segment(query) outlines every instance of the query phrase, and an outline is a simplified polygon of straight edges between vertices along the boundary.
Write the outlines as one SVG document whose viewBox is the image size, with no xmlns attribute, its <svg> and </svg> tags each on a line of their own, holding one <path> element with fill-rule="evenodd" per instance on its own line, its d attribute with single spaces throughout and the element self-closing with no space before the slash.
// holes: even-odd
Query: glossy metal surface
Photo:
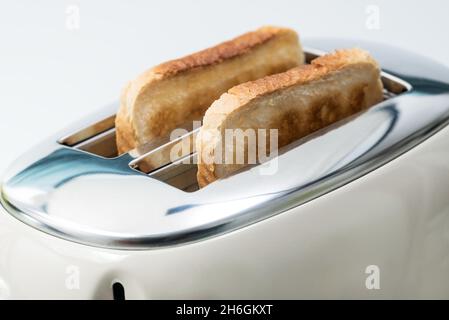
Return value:
<svg viewBox="0 0 449 320">
<path fill-rule="evenodd" d="M 316 134 L 291 146 L 277 158 L 267 163 L 210 185 L 206 188 L 192 193 L 187 193 L 129 167 L 133 157 L 129 154 L 111 159 L 95 156 L 83 151 L 57 144 L 61 137 L 73 137 L 72 133 L 109 117 L 115 112 L 117 106 L 111 106 L 95 116 L 58 135 L 52 140 L 35 149 L 35 153 L 26 154 L 7 174 L 2 184 L 1 200 L 7 211 L 20 220 L 44 232 L 66 239 L 95 246 L 129 249 L 141 249 L 183 244 L 222 234 L 256 222 L 298 206 L 350 182 L 390 161 L 424 141 L 447 124 L 449 120 L 449 70 L 424 58 L 388 47 L 366 43 L 362 46 L 371 51 L 379 61 L 384 70 L 410 83 L 413 88 L 407 92 L 387 100 L 364 113 L 327 129 L 325 134 Z M 346 46 L 341 42 L 329 40 L 316 43 L 315 47 L 325 50 Z"/>
</svg>

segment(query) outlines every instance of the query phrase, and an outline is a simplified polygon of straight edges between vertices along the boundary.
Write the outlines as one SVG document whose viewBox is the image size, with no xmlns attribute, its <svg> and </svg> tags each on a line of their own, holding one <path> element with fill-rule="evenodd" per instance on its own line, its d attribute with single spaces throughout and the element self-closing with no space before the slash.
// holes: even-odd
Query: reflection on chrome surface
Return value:
<svg viewBox="0 0 449 320">
<path fill-rule="evenodd" d="M 85 150 L 57 144 L 61 136 L 69 137 L 83 125 L 111 118 L 117 106 L 108 107 L 97 116 L 78 124 L 26 155 L 11 168 L 2 182 L 1 201 L 6 210 L 20 220 L 44 232 L 66 239 L 95 246 L 130 249 L 140 249 L 172 245 L 199 240 L 243 227 L 307 202 L 350 182 L 388 162 L 419 144 L 445 126 L 449 120 L 449 84 L 442 81 L 441 73 L 449 80 L 449 70 L 423 58 L 394 49 L 367 43 L 366 48 L 373 52 L 386 72 L 398 77 L 412 86 L 408 91 L 392 97 L 363 113 L 339 123 L 329 128 L 286 147 L 277 158 L 279 171 L 274 175 L 260 175 L 256 166 L 194 192 L 185 192 L 129 167 L 134 158 L 131 154 L 110 158 L 93 155 Z M 316 46 L 327 50 L 333 44 L 325 42 Z M 411 64 L 414 68 L 403 68 Z"/>
</svg>

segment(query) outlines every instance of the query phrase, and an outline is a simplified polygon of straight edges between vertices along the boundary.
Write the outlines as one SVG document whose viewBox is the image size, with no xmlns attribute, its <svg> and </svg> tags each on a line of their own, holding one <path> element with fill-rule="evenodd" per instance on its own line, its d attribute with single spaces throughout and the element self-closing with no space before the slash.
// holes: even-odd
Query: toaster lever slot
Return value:
<svg viewBox="0 0 449 320">
<path fill-rule="evenodd" d="M 125 290 L 123 286 L 120 282 L 115 282 L 112 286 L 113 296 L 113 300 L 122 301 L 126 299 L 125 294 Z"/>
</svg>

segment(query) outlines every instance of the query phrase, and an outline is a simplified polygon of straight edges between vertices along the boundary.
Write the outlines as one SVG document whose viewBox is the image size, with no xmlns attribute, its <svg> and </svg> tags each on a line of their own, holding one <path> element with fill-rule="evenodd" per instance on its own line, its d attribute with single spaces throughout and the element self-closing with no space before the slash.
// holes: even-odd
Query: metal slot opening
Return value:
<svg viewBox="0 0 449 320">
<path fill-rule="evenodd" d="M 392 98 L 400 94 L 411 90 L 411 85 L 405 81 L 399 78 L 385 72 L 381 72 L 381 78 L 384 88 L 384 99 Z M 305 49 L 305 57 L 306 63 L 310 63 L 311 61 L 325 53 L 317 50 L 309 49 Z"/>
<path fill-rule="evenodd" d="M 74 146 L 74 148 L 97 155 L 102 157 L 109 158 L 114 158 L 118 156 L 116 141 L 116 137 L 115 128 L 113 128 L 101 133 L 94 137 Z"/>
<path fill-rule="evenodd" d="M 182 190 L 186 192 L 193 192 L 198 190 L 199 188 L 197 181 L 197 163 L 196 165 L 197 155 L 195 154 L 191 154 L 182 159 L 171 163 L 163 167 L 148 174 L 149 176 L 164 182 L 170 185 Z"/>
<path fill-rule="evenodd" d="M 119 282 L 115 282 L 112 286 L 113 300 L 121 301 L 125 300 L 125 290 L 123 285 Z"/>
<path fill-rule="evenodd" d="M 59 143 L 77 149 L 106 158 L 113 158 L 118 156 L 117 146 L 116 146 L 115 123 L 115 115 L 113 115 L 77 132 L 59 140 Z"/>
<path fill-rule="evenodd" d="M 184 133 L 171 140 L 169 136 L 157 140 L 129 152 L 134 159 L 129 165 L 133 169 L 187 192 L 192 192 L 199 189 L 196 178 L 197 170 L 195 158 L 195 139 L 199 129 L 200 122 L 190 122 L 178 127 Z M 115 137 L 115 114 L 103 120 L 60 140 L 61 144 L 99 156 L 107 158 L 114 158 L 118 156 Z M 401 79 L 382 71 L 381 77 L 384 87 L 384 99 L 389 99 L 407 91 L 411 90 L 411 86 L 406 82 Z M 314 50 L 306 50 L 306 62 L 308 63 L 324 53 Z M 179 153 L 173 153 L 173 150 L 179 150 Z M 183 148 L 184 144 L 188 146 Z"/>
</svg>

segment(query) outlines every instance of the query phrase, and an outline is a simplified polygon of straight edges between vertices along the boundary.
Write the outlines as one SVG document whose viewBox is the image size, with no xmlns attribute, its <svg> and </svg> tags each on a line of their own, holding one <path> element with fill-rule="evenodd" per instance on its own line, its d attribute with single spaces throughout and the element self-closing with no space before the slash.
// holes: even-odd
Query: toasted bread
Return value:
<svg viewBox="0 0 449 320">
<path fill-rule="evenodd" d="M 287 71 L 235 86 L 213 103 L 206 113 L 196 143 L 199 159 L 197 176 L 200 188 L 243 167 L 246 163 L 215 163 L 216 155 L 220 159 L 225 159 L 224 153 L 230 146 L 224 145 L 225 129 L 278 129 L 278 148 L 282 147 L 313 132 L 367 108 L 383 100 L 383 90 L 378 63 L 366 52 L 359 49 L 345 49 L 320 57 L 312 61 L 310 65 L 304 65 Z M 249 147 L 245 141 L 245 154 Z"/>
<path fill-rule="evenodd" d="M 267 75 L 282 72 L 303 63 L 304 57 L 296 32 L 287 28 L 264 27 L 252 32 L 247 33 L 232 40 L 177 60 L 170 61 L 157 66 L 147 71 L 134 80 L 127 84 L 122 94 L 120 108 L 116 118 L 117 140 L 118 153 L 123 153 L 149 142 L 156 138 L 166 136 L 176 127 L 189 121 L 200 120 L 211 103 L 230 88 L 238 84 L 263 77 Z"/>
</svg>

